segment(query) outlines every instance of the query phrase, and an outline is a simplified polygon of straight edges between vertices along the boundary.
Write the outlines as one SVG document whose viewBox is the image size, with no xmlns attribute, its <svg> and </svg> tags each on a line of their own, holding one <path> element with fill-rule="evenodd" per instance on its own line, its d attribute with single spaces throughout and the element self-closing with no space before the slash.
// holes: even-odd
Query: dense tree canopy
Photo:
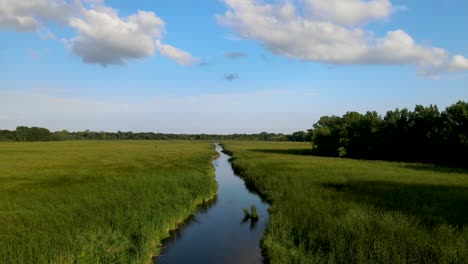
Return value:
<svg viewBox="0 0 468 264">
<path fill-rule="evenodd" d="M 468 103 L 461 101 L 448 107 L 441 113 L 436 106 L 432 105 L 425 107 L 418 104 L 412 112 L 407 109 L 388 111 L 383 118 L 375 112 L 369 112 L 362 114 L 355 112 L 348 112 L 341 117 L 337 116 L 324 116 L 316 123 L 310 133 L 315 151 L 320 155 L 370 159 L 378 159 L 408 161 L 428 162 L 467 166 L 468 162 Z"/>
<path fill-rule="evenodd" d="M 302 131 L 296 132 L 291 135 L 277 134 L 264 132 L 257 134 L 237 134 L 225 135 L 203 134 L 167 134 L 148 132 L 124 132 L 120 131 L 116 132 L 98 132 L 87 130 L 80 132 L 70 132 L 66 130 L 51 132 L 46 128 L 18 126 L 15 131 L 4 130 L 0 130 L 0 141 L 16 141 L 20 142 L 43 141 L 76 140 L 249 140 L 272 141 L 310 141 L 310 135 L 306 132 Z"/>
</svg>

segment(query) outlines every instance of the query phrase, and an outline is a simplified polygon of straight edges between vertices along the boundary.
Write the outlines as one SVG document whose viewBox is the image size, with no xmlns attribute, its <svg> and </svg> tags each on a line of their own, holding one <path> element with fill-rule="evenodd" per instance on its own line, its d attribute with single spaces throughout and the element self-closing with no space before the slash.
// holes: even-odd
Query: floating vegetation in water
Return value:
<svg viewBox="0 0 468 264">
<path fill-rule="evenodd" d="M 245 221 L 250 219 L 250 220 L 254 222 L 258 221 L 259 218 L 256 207 L 255 205 L 251 205 L 250 209 L 250 213 L 248 209 L 242 208 L 242 210 L 244 213 L 244 219 Z"/>
</svg>

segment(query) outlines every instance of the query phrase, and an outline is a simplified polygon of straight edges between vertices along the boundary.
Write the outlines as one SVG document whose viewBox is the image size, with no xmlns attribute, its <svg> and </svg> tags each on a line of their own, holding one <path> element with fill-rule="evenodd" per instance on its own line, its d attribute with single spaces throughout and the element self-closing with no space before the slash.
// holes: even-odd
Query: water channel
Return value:
<svg viewBox="0 0 468 264">
<path fill-rule="evenodd" d="M 213 163 L 215 168 L 218 190 L 216 199 L 204 206 L 179 229 L 173 233 L 171 238 L 165 241 L 165 246 L 160 255 L 155 261 L 160 264 L 179 263 L 214 263 L 218 264 L 227 263 L 262 263 L 263 260 L 260 247 L 260 242 L 268 220 L 268 209 L 269 205 L 256 194 L 247 189 L 242 179 L 235 174 L 229 161 L 230 156 L 222 152 L 222 146 L 216 144 L 216 150 L 221 155 Z M 249 209 L 251 205 L 255 205 L 259 215 L 259 220 L 255 222 L 245 218 L 241 208 Z"/>
</svg>

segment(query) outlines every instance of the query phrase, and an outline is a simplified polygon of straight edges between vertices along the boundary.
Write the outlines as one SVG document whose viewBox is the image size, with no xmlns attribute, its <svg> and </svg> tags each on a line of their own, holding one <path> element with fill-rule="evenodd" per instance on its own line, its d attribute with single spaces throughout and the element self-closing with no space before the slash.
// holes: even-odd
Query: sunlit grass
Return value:
<svg viewBox="0 0 468 264">
<path fill-rule="evenodd" d="M 143 263 L 151 261 L 151 255 L 158 252 L 161 240 L 168 235 L 168 230 L 173 228 L 192 213 L 196 205 L 214 196 L 217 189 L 211 160 L 215 154 L 213 145 L 208 143 L 148 141 L 72 142 L 42 143 L 0 143 L 0 263 Z"/>
<path fill-rule="evenodd" d="M 225 142 L 224 147 L 233 154 L 233 163 L 236 170 L 242 174 L 248 185 L 256 189 L 272 202 L 269 224 L 262 245 L 272 263 L 467 263 L 468 253 L 468 171 L 421 164 L 357 160 L 309 156 L 310 145 L 305 143 L 239 142 Z"/>
</svg>

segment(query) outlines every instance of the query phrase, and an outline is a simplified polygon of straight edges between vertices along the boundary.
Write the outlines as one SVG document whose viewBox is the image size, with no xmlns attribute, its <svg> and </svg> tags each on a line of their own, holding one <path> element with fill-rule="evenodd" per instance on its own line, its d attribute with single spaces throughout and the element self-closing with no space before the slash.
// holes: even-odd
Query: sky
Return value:
<svg viewBox="0 0 468 264">
<path fill-rule="evenodd" d="M 384 115 L 387 110 L 406 108 L 413 109 L 416 104 L 436 104 L 441 110 L 460 100 L 468 100 L 468 39 L 466 33 L 468 1 L 462 0 L 239 0 L 141 0 L 137 1 L 115 0 L 0 0 L 0 129 L 13 129 L 20 125 L 47 127 L 51 130 L 146 131 L 169 133 L 254 133 L 263 132 L 288 133 L 309 129 L 323 115 L 341 115 L 348 111 L 364 112 L 374 110 Z"/>
</svg>

